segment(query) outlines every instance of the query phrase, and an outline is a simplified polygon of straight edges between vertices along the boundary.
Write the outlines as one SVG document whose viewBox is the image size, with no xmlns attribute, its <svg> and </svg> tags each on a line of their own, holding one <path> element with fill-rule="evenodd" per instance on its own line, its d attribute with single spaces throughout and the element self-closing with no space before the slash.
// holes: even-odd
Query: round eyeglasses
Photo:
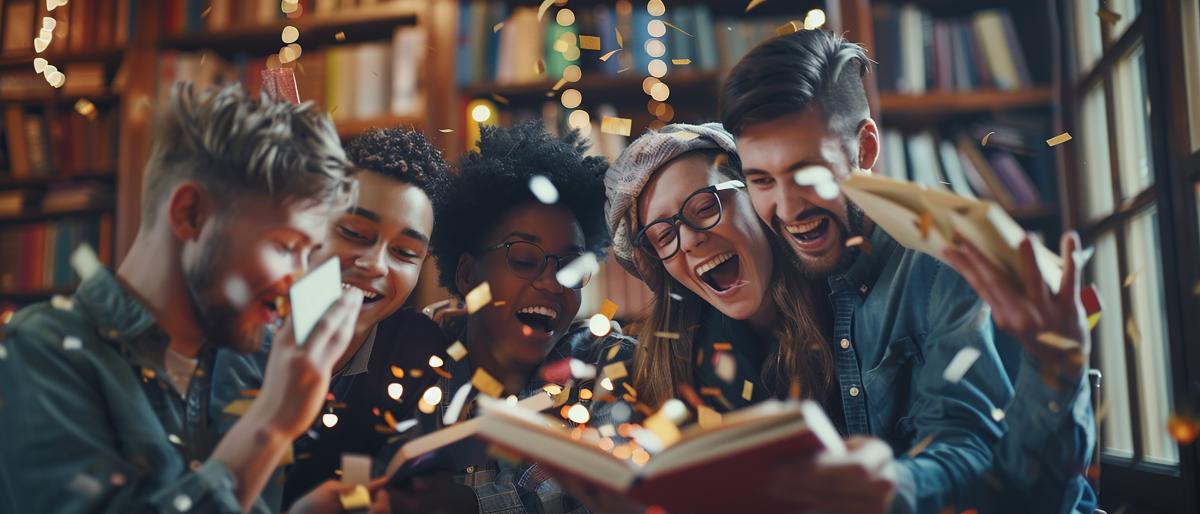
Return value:
<svg viewBox="0 0 1200 514">
<path fill-rule="evenodd" d="M 559 271 L 581 256 L 581 254 L 558 255 L 545 253 L 541 247 L 534 243 L 526 241 L 512 241 L 481 249 L 480 254 L 504 248 L 506 261 L 509 270 L 517 277 L 530 280 L 535 280 L 544 272 L 550 259 L 555 259 L 555 272 Z M 591 279 L 593 274 L 589 271 L 584 271 L 581 276 L 580 280 L 569 289 L 582 289 Z"/>
<path fill-rule="evenodd" d="M 677 214 L 653 221 L 640 230 L 634 239 L 634 244 L 649 256 L 661 260 L 670 259 L 679 252 L 681 245 L 679 234 L 679 225 L 683 224 L 696 231 L 707 231 L 719 224 L 723 215 L 723 209 L 720 197 L 722 191 L 742 189 L 746 187 L 744 183 L 738 180 L 731 180 L 700 189 L 689 195 L 682 204 Z"/>
</svg>

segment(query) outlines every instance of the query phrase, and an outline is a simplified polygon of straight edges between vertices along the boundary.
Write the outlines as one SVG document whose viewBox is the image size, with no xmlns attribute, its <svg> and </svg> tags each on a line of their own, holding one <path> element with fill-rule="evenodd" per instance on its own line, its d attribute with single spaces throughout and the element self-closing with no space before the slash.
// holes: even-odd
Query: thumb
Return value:
<svg viewBox="0 0 1200 514">
<path fill-rule="evenodd" d="M 373 501 L 369 508 L 368 513 L 371 514 L 390 514 L 390 500 L 387 491 L 384 489 L 380 489 L 375 493 Z"/>
</svg>

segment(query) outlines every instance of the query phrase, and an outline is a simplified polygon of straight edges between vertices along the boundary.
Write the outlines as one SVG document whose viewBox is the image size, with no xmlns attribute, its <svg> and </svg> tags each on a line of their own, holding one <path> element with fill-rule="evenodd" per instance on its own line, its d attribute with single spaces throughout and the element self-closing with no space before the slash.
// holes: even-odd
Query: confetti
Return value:
<svg viewBox="0 0 1200 514">
<path fill-rule="evenodd" d="M 456 341 L 446 349 L 446 354 L 452 359 L 457 362 L 467 355 L 468 351 L 464 344 L 460 341 Z"/>
<path fill-rule="evenodd" d="M 569 27 L 575 23 L 575 16 L 572 10 L 568 8 L 562 8 L 556 14 L 556 21 L 560 26 Z"/>
<path fill-rule="evenodd" d="M 574 379 L 581 380 L 588 380 L 593 379 L 596 375 L 596 368 L 594 365 L 588 364 L 578 359 L 572 358 L 569 361 L 569 367 L 571 375 Z"/>
<path fill-rule="evenodd" d="M 472 385 L 469 383 L 459 387 L 452 399 L 443 416 L 443 425 L 450 425 L 458 421 L 461 413 L 471 389 Z"/>
<path fill-rule="evenodd" d="M 825 166 L 814 165 L 810 166 L 805 166 L 795 172 L 793 176 L 795 183 L 801 186 L 815 186 L 826 183 L 833 182 L 834 178 L 831 170 Z"/>
<path fill-rule="evenodd" d="M 1104 22 L 1113 25 L 1117 23 L 1122 17 L 1121 15 L 1107 8 L 1101 7 L 1095 14 Z"/>
<path fill-rule="evenodd" d="M 584 405 L 577 403 L 569 408 L 568 413 L 568 419 L 577 424 L 586 424 L 590 419 L 590 413 Z"/>
<path fill-rule="evenodd" d="M 576 82 L 580 80 L 582 76 L 581 68 L 577 65 L 572 64 L 564 68 L 563 75 L 563 80 L 570 82 Z"/>
<path fill-rule="evenodd" d="M 82 341 L 78 337 L 72 336 L 66 336 L 62 341 L 64 351 L 65 350 L 78 350 L 82 348 Z"/>
<path fill-rule="evenodd" d="M 610 319 L 602 313 L 597 313 L 590 318 L 588 324 L 590 332 L 596 337 L 603 337 L 610 333 L 612 328 Z"/>
<path fill-rule="evenodd" d="M 366 486 L 362 484 L 357 484 L 351 490 L 339 494 L 339 500 L 343 511 L 348 512 L 360 509 L 367 509 L 371 504 L 370 494 Z"/>
<path fill-rule="evenodd" d="M 481 283 L 470 291 L 466 296 L 467 310 L 468 314 L 473 314 L 490 303 L 492 298 L 489 284 L 486 281 Z"/>
<path fill-rule="evenodd" d="M 744 400 L 749 401 L 751 400 L 753 391 L 753 383 L 748 380 L 744 380 L 742 391 L 741 395 Z"/>
<path fill-rule="evenodd" d="M 539 5 L 537 15 L 537 19 L 540 21 L 543 17 L 545 13 L 549 8 L 556 0 L 543 0 L 543 2 Z"/>
<path fill-rule="evenodd" d="M 334 37 L 336 42 L 344 42 L 346 38 L 344 31 L 340 31 L 336 33 Z"/>
<path fill-rule="evenodd" d="M 1189 417 L 1185 417 L 1178 414 L 1171 414 L 1168 419 L 1167 428 L 1172 438 L 1182 445 L 1188 445 L 1194 442 L 1200 434 L 1200 420 Z"/>
<path fill-rule="evenodd" d="M 234 416 L 243 416 L 252 404 L 254 400 L 243 398 L 232 400 L 223 410 L 222 413 Z"/>
<path fill-rule="evenodd" d="M 7 350 L 5 346 L 1 345 L 0 346 L 0 360 L 3 360 L 7 358 Z"/>
<path fill-rule="evenodd" d="M 294 26 L 288 25 L 282 29 L 281 37 L 283 44 L 288 44 L 295 43 L 298 39 L 300 34 L 298 29 Z"/>
<path fill-rule="evenodd" d="M 395 382 L 392 383 L 387 386 L 387 392 L 390 398 L 394 400 L 400 400 L 403 393 L 403 388 L 402 384 Z"/>
<path fill-rule="evenodd" d="M 910 458 L 915 457 L 915 456 L 920 453 L 930 445 L 933 440 L 933 434 L 930 434 L 921 440 L 910 449 L 905 455 Z"/>
<path fill-rule="evenodd" d="M 1125 279 L 1123 283 L 1123 287 L 1127 288 L 1131 286 L 1135 279 L 1141 271 L 1141 267 L 1128 275 Z"/>
<path fill-rule="evenodd" d="M 1053 147 L 1071 140 L 1073 139 L 1069 132 L 1064 132 L 1064 133 L 1049 139 L 1046 142 L 1049 147 Z"/>
<path fill-rule="evenodd" d="M 44 58 L 40 57 L 35 57 L 33 61 L 34 68 L 36 73 L 41 74 L 43 73 L 49 62 Z"/>
<path fill-rule="evenodd" d="M 719 352 L 714 357 L 714 366 L 717 377 L 726 383 L 732 383 L 736 373 L 736 359 L 727 352 Z"/>
<path fill-rule="evenodd" d="M 998 423 L 1002 421 L 1005 417 L 1005 413 L 1003 409 L 996 407 L 991 410 L 991 416 L 994 421 Z"/>
<path fill-rule="evenodd" d="M 927 240 L 930 229 L 932 227 L 933 217 L 929 212 L 921 212 L 919 219 L 919 223 L 918 227 L 922 240 Z"/>
<path fill-rule="evenodd" d="M 545 73 L 546 68 L 545 63 L 543 59 L 539 58 L 535 63 L 535 67 L 534 69 L 536 74 L 541 75 Z"/>
<path fill-rule="evenodd" d="M 586 284 L 590 279 L 599 269 L 599 263 L 594 253 L 590 252 L 585 252 L 580 256 L 572 260 L 556 273 L 556 280 L 565 287 L 570 288 L 575 288 L 582 284 Z"/>
<path fill-rule="evenodd" d="M 681 33 L 688 37 L 694 37 L 694 36 L 681 28 L 667 21 L 663 21 L 664 25 Z"/>
<path fill-rule="evenodd" d="M 853 236 L 847 239 L 845 243 L 845 247 L 849 248 L 866 244 L 866 241 L 864 237 L 860 235 L 861 236 Z"/>
<path fill-rule="evenodd" d="M 1044 332 L 1037 335 L 1036 340 L 1060 350 L 1072 350 L 1082 347 L 1078 342 L 1054 333 Z"/>
<path fill-rule="evenodd" d="M 333 413 L 327 413 L 322 416 L 321 420 L 323 425 L 327 428 L 332 428 L 338 423 L 339 419 L 337 415 Z"/>
<path fill-rule="evenodd" d="M 574 109 L 580 105 L 582 98 L 581 93 L 576 89 L 568 89 L 561 95 L 560 101 L 563 106 L 568 109 Z"/>
<path fill-rule="evenodd" d="M 744 10 L 744 12 L 748 12 L 767 0 L 751 0 L 747 5 Z"/>
<path fill-rule="evenodd" d="M 673 65 L 687 65 L 691 63 L 691 59 L 687 58 L 684 58 L 680 59 L 672 59 L 671 61 Z"/>
<path fill-rule="evenodd" d="M 655 331 L 654 336 L 660 338 L 678 340 L 680 336 L 678 332 L 659 331 Z"/>
<path fill-rule="evenodd" d="M 798 22 L 793 20 L 788 22 L 781 26 L 776 28 L 776 34 L 779 36 L 783 36 L 799 31 L 802 27 L 803 22 Z"/>
<path fill-rule="evenodd" d="M 96 497 L 102 490 L 102 485 L 99 480 L 89 475 L 80 473 L 75 475 L 68 485 L 68 488 L 89 497 Z"/>
<path fill-rule="evenodd" d="M 34 39 L 34 46 L 36 53 L 41 53 L 46 50 L 50 42 L 50 38 L 39 37 Z"/>
<path fill-rule="evenodd" d="M 193 506 L 193 502 L 191 498 L 184 494 L 178 494 L 173 500 L 173 506 L 177 511 L 184 512 L 189 510 Z"/>
<path fill-rule="evenodd" d="M 443 359 L 437 355 L 432 355 L 429 359 L 428 363 L 431 368 L 440 368 L 444 363 Z"/>
<path fill-rule="evenodd" d="M 820 9 L 812 9 L 807 13 L 803 23 L 803 28 L 806 30 L 814 30 L 819 28 L 825 24 L 826 20 L 826 16 L 824 11 Z"/>
<path fill-rule="evenodd" d="M 442 128 L 437 130 L 441 133 L 450 133 L 454 132 L 454 130 L 450 128 Z"/>
<path fill-rule="evenodd" d="M 508 99 L 496 93 L 492 93 L 491 96 L 496 102 L 505 105 L 509 105 L 510 103 Z"/>
<path fill-rule="evenodd" d="M 73 301 L 69 297 L 62 295 L 56 294 L 51 297 L 50 302 L 53 308 L 60 310 L 69 311 L 74 309 Z"/>
<path fill-rule="evenodd" d="M 647 69 L 648 73 L 652 76 L 658 78 L 665 76 L 668 70 L 665 62 L 659 59 L 654 59 L 649 62 Z"/>
<path fill-rule="evenodd" d="M 944 370 L 943 375 L 944 380 L 953 384 L 957 384 L 981 355 L 982 353 L 978 348 L 972 347 L 965 347 L 958 351 Z"/>
<path fill-rule="evenodd" d="M 665 5 L 662 0 L 650 0 L 647 4 L 647 12 L 652 16 L 661 16 L 665 13 L 666 9 Z"/>
<path fill-rule="evenodd" d="M 421 400 L 427 404 L 432 405 L 437 405 L 442 399 L 443 394 L 441 389 L 439 386 L 435 385 L 428 388 L 422 395 Z"/>
<path fill-rule="evenodd" d="M 1136 348 L 1141 344 L 1141 336 L 1139 327 L 1131 315 L 1126 318 L 1125 328 L 1130 344 Z"/>
<path fill-rule="evenodd" d="M 629 136 L 631 132 L 632 120 L 628 118 L 623 118 L 607 116 L 602 116 L 601 132 L 605 133 L 625 136 Z"/>
<path fill-rule="evenodd" d="M 471 379 L 471 384 L 483 394 L 497 398 L 503 393 L 503 385 L 485 370 L 481 367 L 477 368 Z"/>
<path fill-rule="evenodd" d="M 627 376 L 627 371 L 623 361 L 620 361 L 607 365 L 603 369 L 603 373 L 606 378 L 612 380 L 618 380 Z"/>
<path fill-rule="evenodd" d="M 565 79 L 560 79 L 551 87 L 551 91 L 547 93 L 547 97 L 553 97 L 553 91 L 557 91 L 569 82 Z"/>
<path fill-rule="evenodd" d="M 619 29 L 615 28 L 614 27 L 615 36 L 619 49 L 623 49 L 623 38 Z"/>
<path fill-rule="evenodd" d="M 722 415 L 708 406 L 700 405 L 697 409 L 698 422 L 701 428 L 709 429 L 719 426 L 722 422 Z"/>
<path fill-rule="evenodd" d="M 404 369 L 398 366 L 391 366 L 391 371 L 392 375 L 396 378 L 403 378 L 405 373 L 404 374 Z"/>
<path fill-rule="evenodd" d="M 665 101 L 669 98 L 670 92 L 669 86 L 664 83 L 659 82 L 652 86 L 650 96 L 656 101 L 661 102 Z"/>
<path fill-rule="evenodd" d="M 580 35 L 578 39 L 578 45 L 581 50 L 601 50 L 601 42 L 599 36 L 584 35 Z"/>
<path fill-rule="evenodd" d="M 505 21 L 503 21 L 496 23 L 493 27 L 493 33 L 499 32 L 505 25 Z"/>
<path fill-rule="evenodd" d="M 213 8 L 210 4 L 208 7 L 204 9 L 201 13 L 201 18 L 207 18 L 208 16 L 211 12 Z"/>
<path fill-rule="evenodd" d="M 609 391 L 613 391 L 614 387 L 610 378 L 606 376 L 602 379 L 600 383 L 601 387 Z"/>
<path fill-rule="evenodd" d="M 981 140 L 981 146 L 987 146 L 990 136 L 995 133 L 994 131 L 990 131 L 984 135 Z"/>
<path fill-rule="evenodd" d="M 56 71 L 52 73 L 47 75 L 47 80 L 50 85 L 55 88 L 61 88 L 65 83 L 65 75 L 61 72 Z"/>
</svg>

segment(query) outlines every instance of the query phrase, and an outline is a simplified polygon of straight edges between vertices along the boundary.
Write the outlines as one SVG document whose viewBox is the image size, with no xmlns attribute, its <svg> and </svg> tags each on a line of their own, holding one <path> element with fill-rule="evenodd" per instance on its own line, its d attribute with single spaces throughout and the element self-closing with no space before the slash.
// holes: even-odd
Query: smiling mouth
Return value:
<svg viewBox="0 0 1200 514">
<path fill-rule="evenodd" d="M 740 260 L 736 253 L 730 252 L 725 252 L 714 257 L 697 266 L 694 270 L 700 278 L 715 291 L 722 292 L 728 289 L 737 283 L 740 272 Z"/>
<path fill-rule="evenodd" d="M 546 306 L 531 306 L 519 309 L 514 315 L 520 322 L 534 330 L 540 331 L 546 334 L 552 334 L 554 331 L 554 322 L 558 317 L 558 312 L 554 308 Z"/>
<path fill-rule="evenodd" d="M 347 290 L 351 288 L 358 288 L 363 294 L 363 305 L 366 305 L 378 302 L 385 298 L 385 295 L 376 291 L 353 285 L 343 282 L 341 285 L 343 290 Z"/>
<path fill-rule="evenodd" d="M 831 219 L 825 215 L 815 220 L 806 222 L 788 224 L 784 226 L 785 230 L 794 238 L 802 242 L 816 241 L 828 233 Z"/>
</svg>

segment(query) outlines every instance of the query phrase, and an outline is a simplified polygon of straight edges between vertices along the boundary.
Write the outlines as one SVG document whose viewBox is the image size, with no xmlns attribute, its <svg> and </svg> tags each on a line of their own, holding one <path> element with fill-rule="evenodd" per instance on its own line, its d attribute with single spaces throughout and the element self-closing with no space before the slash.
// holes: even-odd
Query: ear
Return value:
<svg viewBox="0 0 1200 514">
<path fill-rule="evenodd" d="M 455 279 L 455 285 L 459 292 L 464 296 L 479 284 L 475 268 L 476 264 L 474 256 L 470 253 L 464 252 L 460 257 L 456 270 Z"/>
<path fill-rule="evenodd" d="M 193 182 L 185 181 L 176 186 L 172 191 L 168 199 L 167 210 L 167 222 L 172 233 L 178 240 L 193 240 L 198 238 L 206 222 L 210 221 L 213 215 L 213 202 L 207 190 Z"/>
<path fill-rule="evenodd" d="M 868 170 L 873 168 L 879 155 L 880 143 L 879 129 L 875 121 L 868 117 L 861 123 L 857 134 L 858 140 L 858 168 Z"/>
</svg>

